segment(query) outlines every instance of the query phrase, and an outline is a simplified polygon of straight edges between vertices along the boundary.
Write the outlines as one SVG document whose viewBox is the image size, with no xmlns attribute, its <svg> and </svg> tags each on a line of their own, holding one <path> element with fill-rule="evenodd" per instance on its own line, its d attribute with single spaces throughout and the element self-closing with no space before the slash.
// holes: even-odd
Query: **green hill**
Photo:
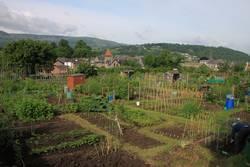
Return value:
<svg viewBox="0 0 250 167">
<path fill-rule="evenodd" d="M 193 56 L 202 57 L 206 56 L 205 57 L 217 59 L 222 59 L 230 61 L 239 61 L 243 62 L 246 61 L 250 61 L 250 56 L 246 53 L 228 48 L 222 47 L 212 47 L 197 45 L 178 44 L 160 43 L 155 43 L 153 44 L 134 45 L 130 45 L 120 46 L 112 49 L 113 52 L 117 54 L 134 55 L 159 55 L 162 51 L 166 49 L 172 52 L 187 53 Z"/>
<path fill-rule="evenodd" d="M 1 31 L 0 32 L 0 47 L 2 47 L 8 42 L 24 39 L 44 40 L 46 41 L 53 42 L 57 42 L 61 39 L 65 39 L 68 40 L 70 45 L 72 46 L 76 45 L 75 44 L 78 40 L 82 40 L 86 42 L 87 44 L 93 48 L 111 48 L 121 46 L 122 44 L 115 42 L 101 39 L 89 37 L 75 37 L 63 36 L 45 35 L 24 34 L 9 34 L 5 32 Z"/>
<path fill-rule="evenodd" d="M 0 47 L 2 47 L 8 42 L 24 39 L 45 40 L 51 42 L 57 42 L 61 39 L 67 39 L 72 47 L 78 40 L 82 40 L 86 42 L 90 46 L 93 48 L 98 48 L 102 50 L 108 48 L 112 48 L 113 54 L 126 55 L 139 55 L 143 56 L 151 54 L 152 55 L 159 55 L 162 50 L 167 49 L 173 52 L 187 53 L 191 55 L 201 57 L 205 56 L 217 59 L 222 59 L 232 61 L 250 61 L 250 56 L 243 52 L 223 47 L 210 47 L 198 45 L 171 44 L 167 43 L 141 44 L 143 45 L 127 45 L 119 43 L 112 41 L 95 38 L 89 37 L 77 37 L 63 36 L 45 35 L 23 34 L 11 34 L 1 31 L 0 32 Z"/>
</svg>

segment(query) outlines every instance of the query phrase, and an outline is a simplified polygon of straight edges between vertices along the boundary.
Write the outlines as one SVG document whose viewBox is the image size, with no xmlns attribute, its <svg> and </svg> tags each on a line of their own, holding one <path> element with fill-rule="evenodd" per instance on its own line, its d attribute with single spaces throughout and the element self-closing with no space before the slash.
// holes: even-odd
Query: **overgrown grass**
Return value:
<svg viewBox="0 0 250 167">
<path fill-rule="evenodd" d="M 150 126 L 161 123 L 164 119 L 163 117 L 156 112 L 154 113 L 156 114 L 151 114 L 149 113 L 145 110 L 131 107 L 123 106 L 119 105 L 121 106 L 117 106 L 116 109 L 115 109 L 118 114 L 120 118 L 126 122 L 127 121 L 137 126 Z"/>
</svg>

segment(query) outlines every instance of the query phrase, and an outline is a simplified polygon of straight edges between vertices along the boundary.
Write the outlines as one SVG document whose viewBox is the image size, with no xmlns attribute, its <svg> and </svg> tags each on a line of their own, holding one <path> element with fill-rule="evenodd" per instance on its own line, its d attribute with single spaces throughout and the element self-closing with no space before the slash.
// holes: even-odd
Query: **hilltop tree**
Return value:
<svg viewBox="0 0 250 167">
<path fill-rule="evenodd" d="M 3 53 L 6 57 L 5 61 L 8 61 L 8 63 L 23 69 L 24 69 L 27 74 L 29 69 L 31 73 L 35 73 L 35 66 L 38 65 L 44 65 L 48 66 L 49 64 L 51 67 L 55 59 L 55 55 L 53 53 L 53 47 L 50 43 L 43 41 L 36 41 L 28 39 L 29 40 L 22 40 L 10 43 L 5 46 L 3 50 Z"/>
<path fill-rule="evenodd" d="M 83 40 L 79 40 L 76 44 L 74 50 L 73 57 L 86 58 L 91 56 L 91 47 L 88 46 Z"/>
<path fill-rule="evenodd" d="M 73 51 L 73 50 L 70 46 L 67 40 L 63 39 L 61 39 L 58 44 L 58 48 L 57 46 L 55 53 L 56 51 L 56 56 L 59 57 L 64 57 L 68 58 L 72 57 Z"/>
<path fill-rule="evenodd" d="M 182 63 L 183 57 L 181 55 L 174 53 L 168 52 L 170 51 L 165 50 L 158 56 L 153 56 L 151 55 L 145 56 L 144 62 L 146 66 L 154 68 L 159 67 L 164 67 L 170 69 L 175 68 L 179 68 L 180 66 L 181 61 Z"/>
</svg>

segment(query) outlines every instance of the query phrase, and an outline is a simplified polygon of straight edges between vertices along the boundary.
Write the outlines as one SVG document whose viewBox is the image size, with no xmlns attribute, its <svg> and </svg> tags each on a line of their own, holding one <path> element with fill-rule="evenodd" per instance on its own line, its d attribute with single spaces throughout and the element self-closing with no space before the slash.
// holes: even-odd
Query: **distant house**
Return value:
<svg viewBox="0 0 250 167">
<path fill-rule="evenodd" d="M 246 62 L 245 71 L 250 71 L 250 63 L 248 62 Z"/>
<path fill-rule="evenodd" d="M 83 62 L 87 61 L 87 60 L 79 58 L 57 58 L 56 62 L 54 63 L 54 67 L 52 71 L 50 72 L 54 75 L 59 75 L 68 73 L 71 69 L 72 70 L 76 69 L 79 64 Z"/>
<path fill-rule="evenodd" d="M 94 66 L 101 67 L 110 68 L 119 67 L 120 65 L 119 59 L 118 58 L 113 56 L 112 52 L 108 49 L 107 49 L 104 54 L 91 60 L 91 65 L 96 65 Z"/>
<path fill-rule="evenodd" d="M 63 65 L 65 64 L 59 61 L 57 61 L 54 63 L 54 67 L 52 71 L 51 72 L 52 75 L 60 75 L 68 73 L 69 70 L 67 66 Z"/>
<path fill-rule="evenodd" d="M 199 60 L 200 65 L 201 64 L 203 64 L 207 65 L 209 61 L 209 58 L 205 57 L 201 57 Z"/>
<path fill-rule="evenodd" d="M 223 65 L 223 60 L 218 60 L 210 59 L 206 57 L 201 57 L 203 58 L 200 58 L 199 62 L 202 66 L 204 64 L 205 65 L 211 69 L 215 71 L 218 71 L 219 69 L 219 67 L 222 63 Z"/>
</svg>

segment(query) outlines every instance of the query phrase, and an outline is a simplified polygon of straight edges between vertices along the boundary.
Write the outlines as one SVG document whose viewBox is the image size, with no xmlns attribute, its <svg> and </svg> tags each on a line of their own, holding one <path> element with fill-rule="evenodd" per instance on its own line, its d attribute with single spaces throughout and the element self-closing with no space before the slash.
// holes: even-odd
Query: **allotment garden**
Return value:
<svg viewBox="0 0 250 167">
<path fill-rule="evenodd" d="M 119 70 L 113 71 L 100 71 L 97 76 L 87 78 L 84 83 L 78 85 L 71 91 L 66 90 L 67 76 L 53 77 L 23 77 L 9 73 L 2 73 L 0 83 L 0 115 L 1 119 L 0 126 L 0 166 L 9 166 L 13 165 L 22 166 L 137 166 L 236 166 L 244 165 L 244 156 L 241 154 L 233 155 L 230 145 L 231 124 L 237 117 L 244 121 L 250 121 L 250 113 L 247 93 L 250 81 L 250 76 L 246 73 L 233 73 L 229 75 L 215 72 L 208 75 L 195 72 L 182 72 L 180 80 L 174 81 L 167 79 L 163 72 L 138 71 L 131 76 L 121 75 Z M 235 106 L 230 110 L 225 104 L 227 94 L 233 94 Z M 223 82 L 215 82 L 218 77 L 223 78 Z"/>
</svg>

